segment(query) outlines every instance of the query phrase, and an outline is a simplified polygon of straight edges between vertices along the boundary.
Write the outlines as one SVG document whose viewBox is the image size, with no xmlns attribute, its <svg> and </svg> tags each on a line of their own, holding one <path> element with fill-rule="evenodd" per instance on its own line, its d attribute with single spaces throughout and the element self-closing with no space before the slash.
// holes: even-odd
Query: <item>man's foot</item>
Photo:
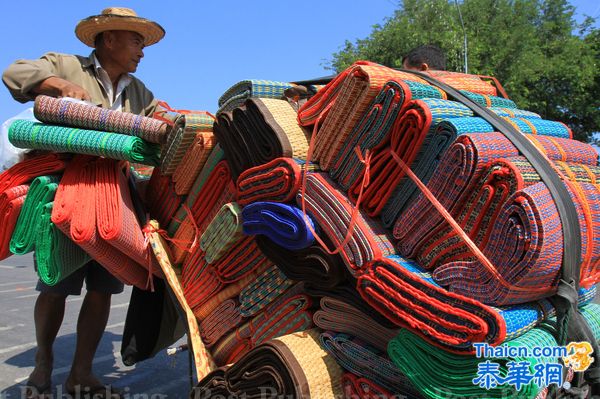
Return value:
<svg viewBox="0 0 600 399">
<path fill-rule="evenodd" d="M 26 394 L 25 398 L 43 398 L 51 394 L 51 385 L 52 363 L 51 356 L 46 356 L 47 360 L 39 359 L 43 356 L 38 352 L 36 356 L 36 364 L 34 370 L 30 375 L 25 389 Z"/>
<path fill-rule="evenodd" d="M 71 374 L 65 383 L 65 390 L 75 399 L 93 398 L 98 399 L 102 398 L 117 399 L 121 398 L 120 391 L 110 385 L 104 385 L 92 374 L 85 376 L 76 376 Z"/>
<path fill-rule="evenodd" d="M 25 387 L 24 391 L 25 393 L 24 398 L 29 399 L 38 399 L 51 398 L 52 390 L 51 381 L 44 385 L 39 385 L 32 381 L 28 380 Z"/>
</svg>

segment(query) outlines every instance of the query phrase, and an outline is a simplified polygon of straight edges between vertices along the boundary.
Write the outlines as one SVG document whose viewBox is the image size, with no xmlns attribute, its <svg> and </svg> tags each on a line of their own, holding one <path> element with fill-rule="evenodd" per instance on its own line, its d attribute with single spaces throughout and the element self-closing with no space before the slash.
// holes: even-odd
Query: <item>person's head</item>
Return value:
<svg viewBox="0 0 600 399">
<path fill-rule="evenodd" d="M 403 59 L 403 68 L 423 71 L 431 69 L 436 70 L 446 70 L 446 58 L 442 50 L 438 47 L 434 45 L 422 45 L 411 50 Z"/>
<path fill-rule="evenodd" d="M 85 44 L 96 49 L 97 54 L 117 65 L 124 72 L 133 72 L 137 69 L 137 65 L 143 56 L 143 48 L 156 43 L 164 37 L 165 31 L 158 23 L 139 17 L 132 9 L 119 7 L 105 8 L 100 15 L 91 16 L 79 22 L 75 30 L 76 36 Z"/>
</svg>

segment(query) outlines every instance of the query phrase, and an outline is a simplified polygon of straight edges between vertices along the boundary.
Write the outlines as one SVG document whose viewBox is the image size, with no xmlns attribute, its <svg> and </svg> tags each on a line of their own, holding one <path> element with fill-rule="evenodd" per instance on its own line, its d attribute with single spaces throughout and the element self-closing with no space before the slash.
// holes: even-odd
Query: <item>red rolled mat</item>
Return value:
<svg viewBox="0 0 600 399">
<path fill-rule="evenodd" d="M 224 284 L 218 279 L 217 274 L 213 266 L 207 263 L 204 257 L 204 253 L 198 245 L 186 258 L 182 266 L 182 271 L 181 280 L 185 297 L 188 304 L 192 310 L 201 306 L 223 288 Z"/>
<path fill-rule="evenodd" d="M 302 169 L 300 165 L 291 158 L 277 158 L 267 163 L 251 168 L 241 173 L 237 180 L 237 188 L 236 195 L 237 201 L 240 205 L 244 206 L 253 202 L 260 201 L 287 202 L 293 200 L 301 185 L 301 177 Z"/>
<path fill-rule="evenodd" d="M 368 379 L 363 377 L 359 377 L 351 373 L 347 372 L 342 377 L 342 385 L 345 399 L 393 399 L 397 396 Z"/>
<path fill-rule="evenodd" d="M 182 201 L 182 197 L 178 196 L 175 191 L 170 176 L 162 176 L 159 168 L 155 168 L 150 178 L 146 192 L 146 201 L 150 215 L 154 219 L 158 221 L 160 226 L 167 226 L 177 211 Z"/>
<path fill-rule="evenodd" d="M 2 218 L 2 229 L 0 229 L 0 261 L 12 255 L 9 244 L 22 207 L 29 187 L 28 185 L 16 185 L 18 186 L 11 187 L 0 193 L 0 218 Z"/>
<path fill-rule="evenodd" d="M 0 192 L 3 192 L 9 188 L 29 182 L 39 176 L 56 174 L 64 170 L 70 158 L 70 154 L 61 154 L 51 153 L 32 157 L 16 164 L 0 174 Z"/>
<path fill-rule="evenodd" d="M 208 158 L 213 148 L 216 143 L 216 139 L 212 132 L 198 132 L 196 136 L 190 147 L 189 147 L 172 175 L 176 195 L 187 195 L 201 170 Z"/>
<path fill-rule="evenodd" d="M 244 236 L 223 256 L 213 265 L 220 281 L 224 283 L 231 283 L 244 277 L 258 268 L 263 266 L 272 264 L 263 254 L 259 249 L 254 238 L 250 236 Z"/>
<path fill-rule="evenodd" d="M 222 303 L 205 319 L 200 324 L 200 333 L 203 341 L 209 347 L 213 345 L 225 334 L 236 327 L 241 323 L 243 318 L 240 312 L 239 302 L 235 299 L 228 299 Z"/>
</svg>

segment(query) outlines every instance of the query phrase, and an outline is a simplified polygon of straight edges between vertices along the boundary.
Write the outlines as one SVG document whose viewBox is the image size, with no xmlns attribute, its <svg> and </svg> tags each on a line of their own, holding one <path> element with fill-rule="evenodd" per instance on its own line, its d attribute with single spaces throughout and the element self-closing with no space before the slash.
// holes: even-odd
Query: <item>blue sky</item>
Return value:
<svg viewBox="0 0 600 399">
<path fill-rule="evenodd" d="M 216 111 L 218 97 L 234 83 L 246 79 L 262 79 L 288 81 L 309 79 L 330 74 L 324 67 L 334 53 L 342 47 L 346 39 L 352 41 L 366 37 L 371 33 L 373 25 L 383 23 L 397 7 L 396 0 L 311 0 L 293 1 L 281 0 L 177 1 L 125 0 L 108 2 L 72 0 L 15 0 L 3 2 L 3 16 L 0 25 L 0 69 L 4 70 L 10 63 L 19 58 L 37 58 L 48 51 L 87 55 L 92 50 L 76 40 L 73 29 L 80 19 L 97 14 L 105 7 L 115 5 L 133 8 L 141 16 L 158 21 L 168 32 L 162 42 L 148 48 L 136 74 L 154 93 L 157 98 L 164 99 L 176 108 Z M 13 101 L 5 87 L 0 87 L 0 123 L 28 106 Z M 580 13 L 598 17 L 600 11 L 600 4 L 595 0 L 576 0 L 572 2 Z"/>
</svg>

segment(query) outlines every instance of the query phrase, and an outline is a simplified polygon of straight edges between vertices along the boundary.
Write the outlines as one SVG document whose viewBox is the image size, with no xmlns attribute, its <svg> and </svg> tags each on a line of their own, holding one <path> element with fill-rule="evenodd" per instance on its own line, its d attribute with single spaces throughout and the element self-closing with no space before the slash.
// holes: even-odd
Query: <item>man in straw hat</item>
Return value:
<svg viewBox="0 0 600 399">
<path fill-rule="evenodd" d="M 135 72 L 142 57 L 144 48 L 160 41 L 166 32 L 159 24 L 140 17 L 131 9 L 112 7 L 79 22 L 75 30 L 76 36 L 85 44 L 96 49 L 87 57 L 52 53 L 48 53 L 36 60 L 20 60 L 9 66 L 3 75 L 3 81 L 15 99 L 21 102 L 33 100 L 38 93 L 56 97 L 71 97 L 92 102 L 106 108 L 147 115 L 154 111 L 157 102 L 142 82 L 129 74 Z M 79 315 L 77 327 L 77 343 L 70 373 L 65 384 L 65 391 L 96 398 L 120 396 L 113 387 L 103 385 L 92 373 L 92 361 L 107 323 L 112 294 L 123 292 L 123 284 L 103 268 L 99 263 L 92 261 L 55 286 L 48 286 L 39 281 L 37 287 L 40 292 L 35 305 L 34 316 L 37 344 L 35 367 L 28 380 L 26 398 L 48 397 L 52 391 L 51 377 L 53 364 L 53 354 L 52 347 L 63 319 L 66 296 L 79 295 L 85 278 L 87 291 Z"/>
</svg>

